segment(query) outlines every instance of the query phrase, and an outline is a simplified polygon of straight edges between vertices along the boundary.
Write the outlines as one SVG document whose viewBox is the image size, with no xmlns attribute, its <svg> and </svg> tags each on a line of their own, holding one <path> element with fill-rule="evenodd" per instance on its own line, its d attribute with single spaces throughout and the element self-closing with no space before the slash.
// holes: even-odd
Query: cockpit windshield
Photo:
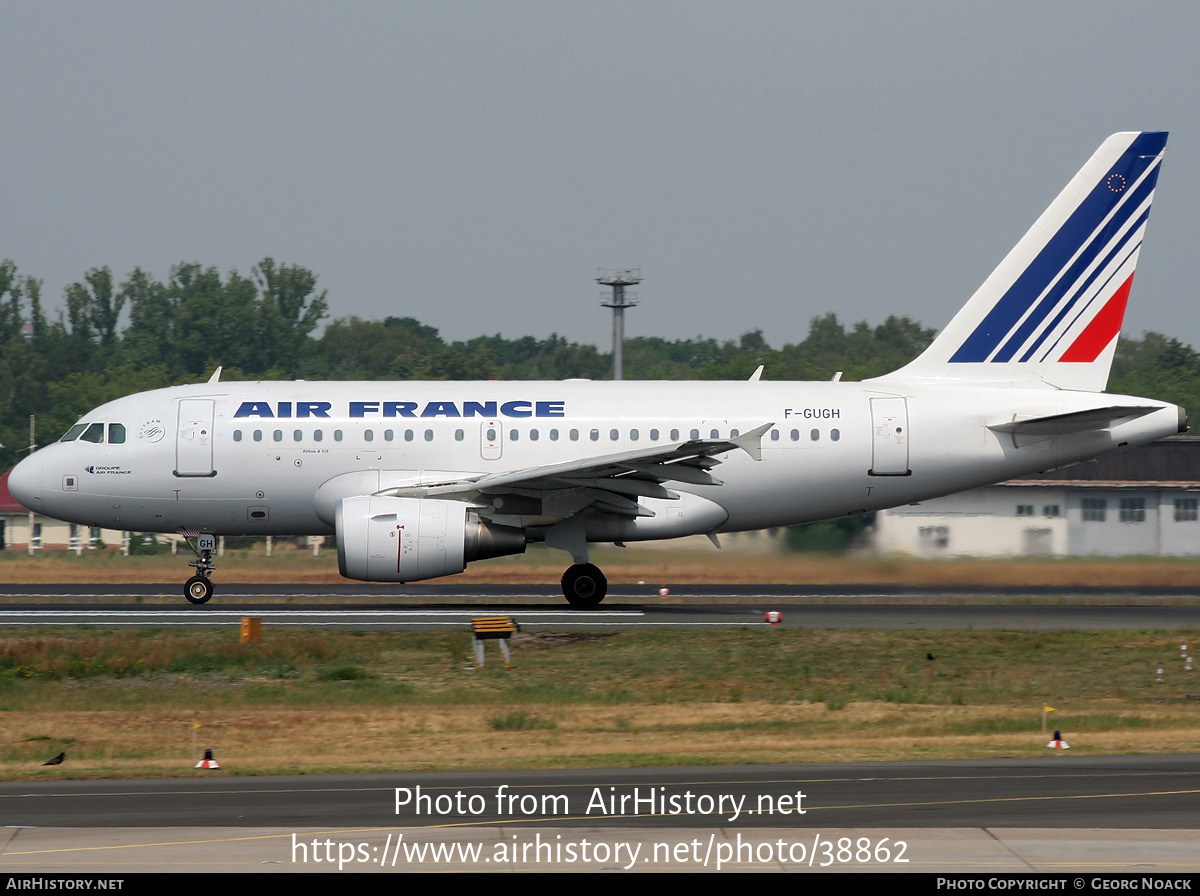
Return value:
<svg viewBox="0 0 1200 896">
<path fill-rule="evenodd" d="M 105 443 L 105 423 L 78 423 L 73 426 L 63 435 L 59 441 L 64 442 L 79 440 L 95 443 Z M 107 428 L 107 443 L 112 444 L 123 444 L 126 440 L 126 427 L 119 423 L 108 423 Z"/>
</svg>

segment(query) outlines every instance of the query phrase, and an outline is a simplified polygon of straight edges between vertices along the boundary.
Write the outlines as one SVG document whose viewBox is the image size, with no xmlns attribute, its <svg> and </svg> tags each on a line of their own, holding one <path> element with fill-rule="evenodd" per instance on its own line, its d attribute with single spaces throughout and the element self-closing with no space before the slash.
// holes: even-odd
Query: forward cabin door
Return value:
<svg viewBox="0 0 1200 896">
<path fill-rule="evenodd" d="M 872 439 L 872 460 L 871 475 L 888 476 L 909 475 L 908 418 L 906 399 L 901 397 L 870 398 L 873 434 Z"/>
<path fill-rule="evenodd" d="M 213 437 L 214 401 L 210 399 L 184 399 L 179 402 L 175 476 L 215 476 L 213 465 Z"/>
</svg>

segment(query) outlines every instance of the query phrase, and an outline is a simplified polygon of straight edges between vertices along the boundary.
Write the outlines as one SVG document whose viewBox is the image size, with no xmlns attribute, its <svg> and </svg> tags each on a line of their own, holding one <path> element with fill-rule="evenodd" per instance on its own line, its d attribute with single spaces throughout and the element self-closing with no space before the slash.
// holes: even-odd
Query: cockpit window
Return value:
<svg viewBox="0 0 1200 896">
<path fill-rule="evenodd" d="M 60 441 L 67 442 L 75 440 L 83 432 L 87 425 L 87 424 L 80 423 L 73 426 L 61 437 Z"/>
<path fill-rule="evenodd" d="M 104 440 L 104 424 L 100 423 L 95 423 L 90 425 L 80 437 L 81 440 L 96 443 L 102 443 Z"/>
<path fill-rule="evenodd" d="M 123 444 L 126 439 L 126 429 L 123 424 L 115 423 L 108 424 L 108 444 Z"/>
</svg>

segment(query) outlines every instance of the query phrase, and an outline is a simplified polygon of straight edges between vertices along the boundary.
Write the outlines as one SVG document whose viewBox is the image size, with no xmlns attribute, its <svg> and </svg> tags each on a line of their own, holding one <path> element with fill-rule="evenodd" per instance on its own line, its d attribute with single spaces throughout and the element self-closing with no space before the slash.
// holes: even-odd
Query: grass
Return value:
<svg viewBox="0 0 1200 896">
<path fill-rule="evenodd" d="M 1178 644 L 1195 643 L 1200 633 L 820 632 L 785 630 L 558 635 L 551 650 L 541 635 L 518 635 L 513 642 L 513 668 L 507 671 L 493 647 L 485 669 L 474 668 L 466 633 L 338 633 L 267 629 L 262 644 L 242 646 L 233 632 L 63 630 L 52 634 L 14 630 L 0 633 L 0 777 L 11 779 L 187 774 L 196 749 L 212 748 L 229 773 L 248 774 L 419 769 L 735 763 L 1044 755 L 1041 707 L 1055 706 L 1048 727 L 1062 730 L 1074 754 L 1200 750 L 1200 680 L 1183 670 Z M 40 763 L 64 750 L 64 765 L 44 769 Z M 1166 670 L 1164 684 L 1154 681 L 1159 664 Z"/>
</svg>

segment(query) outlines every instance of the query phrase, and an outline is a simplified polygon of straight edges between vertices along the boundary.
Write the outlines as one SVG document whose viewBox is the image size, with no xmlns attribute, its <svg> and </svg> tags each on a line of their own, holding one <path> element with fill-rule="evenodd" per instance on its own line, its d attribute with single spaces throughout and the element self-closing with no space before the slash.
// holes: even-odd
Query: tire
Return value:
<svg viewBox="0 0 1200 896">
<path fill-rule="evenodd" d="M 574 564 L 567 569 L 562 578 L 562 587 L 564 595 L 570 604 L 574 607 L 583 609 L 598 606 L 603 600 L 607 591 L 607 581 L 604 575 L 594 564 Z"/>
<path fill-rule="evenodd" d="M 211 597 L 213 593 L 213 587 L 211 582 L 208 578 L 201 576 L 194 576 L 187 581 L 184 590 L 184 595 L 190 603 L 199 605 L 207 602 Z"/>
</svg>

